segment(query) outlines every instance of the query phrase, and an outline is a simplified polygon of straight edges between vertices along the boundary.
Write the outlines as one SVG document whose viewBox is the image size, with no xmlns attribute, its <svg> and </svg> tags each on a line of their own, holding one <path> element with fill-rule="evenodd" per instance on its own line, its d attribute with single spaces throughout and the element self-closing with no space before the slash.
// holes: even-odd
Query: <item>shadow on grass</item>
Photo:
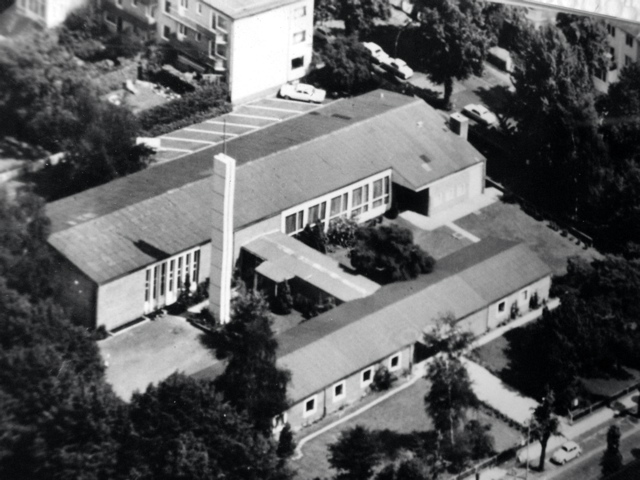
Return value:
<svg viewBox="0 0 640 480">
<path fill-rule="evenodd" d="M 435 450 L 437 441 L 437 433 L 434 431 L 415 431 L 408 433 L 400 433 L 387 429 L 375 431 L 380 447 L 381 453 L 390 459 L 396 458 L 399 453 L 403 451 L 420 452 L 428 453 Z"/>
</svg>

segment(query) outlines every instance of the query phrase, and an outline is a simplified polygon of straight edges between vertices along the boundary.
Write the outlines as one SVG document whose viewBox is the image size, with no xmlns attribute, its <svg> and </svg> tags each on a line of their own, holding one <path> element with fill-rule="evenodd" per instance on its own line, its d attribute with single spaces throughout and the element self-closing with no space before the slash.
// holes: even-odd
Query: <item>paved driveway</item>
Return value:
<svg viewBox="0 0 640 480">
<path fill-rule="evenodd" d="M 193 152 L 219 144 L 224 140 L 225 136 L 228 140 L 269 126 L 284 120 L 290 119 L 321 107 L 321 105 L 304 103 L 273 97 L 268 97 L 237 107 L 231 112 L 160 136 L 160 147 L 156 155 L 157 164 L 172 160 Z"/>
</svg>

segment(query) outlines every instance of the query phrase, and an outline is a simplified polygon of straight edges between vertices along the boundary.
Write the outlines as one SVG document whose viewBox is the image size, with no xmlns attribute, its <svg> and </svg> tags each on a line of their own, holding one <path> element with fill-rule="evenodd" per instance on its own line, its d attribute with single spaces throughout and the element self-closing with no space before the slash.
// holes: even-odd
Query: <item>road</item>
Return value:
<svg viewBox="0 0 640 480">
<path fill-rule="evenodd" d="M 606 444 L 606 434 L 610 425 L 617 424 L 620 428 L 622 433 L 621 444 L 621 452 L 625 464 L 640 456 L 640 420 L 632 416 L 625 416 L 611 420 L 605 425 L 576 439 L 583 449 L 583 455 L 577 459 L 563 466 L 559 466 L 547 461 L 545 472 L 541 473 L 530 469 L 528 478 L 532 480 L 601 480 L 601 470 L 600 463 Z M 508 480 L 523 479 L 527 476 L 524 468 L 515 468 L 513 464 L 504 466 L 510 472 L 504 479 Z M 552 452 L 548 452 L 547 458 L 551 457 Z"/>
</svg>

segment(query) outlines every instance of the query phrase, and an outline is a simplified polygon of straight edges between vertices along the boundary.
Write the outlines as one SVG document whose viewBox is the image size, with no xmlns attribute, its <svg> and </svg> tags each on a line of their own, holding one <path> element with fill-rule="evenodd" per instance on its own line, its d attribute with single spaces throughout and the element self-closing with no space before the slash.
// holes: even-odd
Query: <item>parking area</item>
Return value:
<svg viewBox="0 0 640 480">
<path fill-rule="evenodd" d="M 178 158 L 187 154 L 213 146 L 223 142 L 225 135 L 228 140 L 269 126 L 275 123 L 299 116 L 321 107 L 322 105 L 305 103 L 273 97 L 268 97 L 237 107 L 230 113 L 196 124 L 160 136 L 160 147 L 156 155 L 157 164 Z"/>
</svg>

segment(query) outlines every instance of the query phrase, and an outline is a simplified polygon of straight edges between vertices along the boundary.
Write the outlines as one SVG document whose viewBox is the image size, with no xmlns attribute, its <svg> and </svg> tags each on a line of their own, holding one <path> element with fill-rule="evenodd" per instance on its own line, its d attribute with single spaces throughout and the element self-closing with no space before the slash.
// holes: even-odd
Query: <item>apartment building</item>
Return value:
<svg viewBox="0 0 640 480">
<path fill-rule="evenodd" d="M 159 4 L 159 0 L 100 0 L 100 6 L 103 12 L 103 19 L 106 26 L 113 32 L 120 32 L 129 31 L 147 38 L 155 38 L 157 30 L 157 19 Z"/>
<path fill-rule="evenodd" d="M 594 79 L 595 88 L 603 92 L 607 92 L 609 84 L 617 82 L 620 70 L 626 65 L 639 60 L 639 49 L 638 44 L 640 36 L 640 25 L 622 22 L 608 21 L 607 25 L 610 61 L 610 65 L 608 71 L 599 73 Z"/>
<path fill-rule="evenodd" d="M 66 18 L 69 13 L 75 9 L 85 4 L 87 0 L 18 0 L 16 3 L 17 13 L 26 17 L 34 21 L 45 28 L 51 28 L 60 25 Z"/>
</svg>

